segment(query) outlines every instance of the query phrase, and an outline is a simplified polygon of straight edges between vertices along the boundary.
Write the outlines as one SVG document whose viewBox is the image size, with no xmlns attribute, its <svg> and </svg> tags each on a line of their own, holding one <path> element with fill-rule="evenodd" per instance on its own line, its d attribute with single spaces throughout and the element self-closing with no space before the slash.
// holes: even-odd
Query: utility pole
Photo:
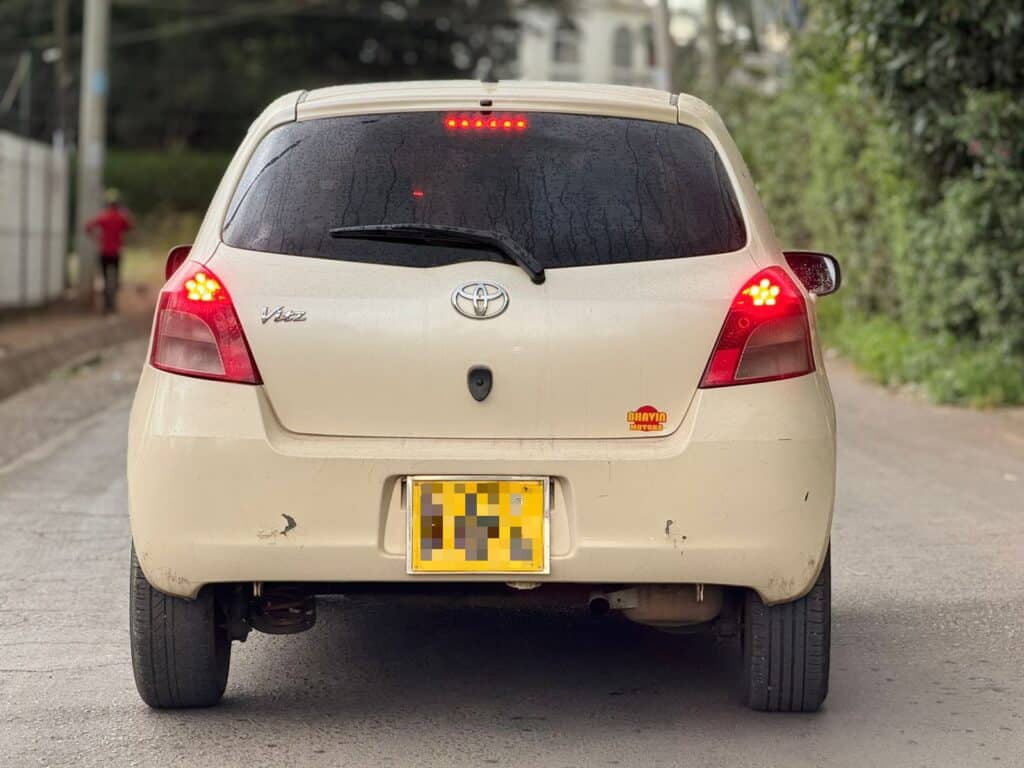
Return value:
<svg viewBox="0 0 1024 768">
<path fill-rule="evenodd" d="M 719 0 L 705 0 L 705 29 L 707 49 L 705 63 L 705 74 L 706 86 L 709 91 L 709 98 L 716 96 L 720 85 L 720 55 L 718 15 Z"/>
<path fill-rule="evenodd" d="M 31 131 L 32 84 L 33 51 L 25 51 L 20 55 L 19 66 L 24 73 L 18 96 L 19 106 L 19 121 L 21 134 L 27 140 L 32 138 Z"/>
<path fill-rule="evenodd" d="M 110 16 L 110 0 L 85 0 L 78 137 L 76 239 L 78 259 L 78 298 L 86 307 L 92 307 L 97 256 L 95 244 L 83 231 L 84 224 L 99 208 L 102 200 L 103 168 L 105 154 L 106 106 L 109 78 L 107 65 Z"/>
<path fill-rule="evenodd" d="M 57 148 L 63 151 L 67 140 L 67 121 L 66 110 L 68 78 L 68 0 L 55 0 L 54 9 L 54 31 L 56 40 L 57 56 L 55 71 L 55 120 L 54 143 Z"/>
<path fill-rule="evenodd" d="M 674 91 L 673 76 L 675 48 L 670 29 L 671 17 L 668 5 L 668 0 L 657 0 L 652 10 L 654 17 L 653 31 L 657 62 L 655 86 L 661 90 Z"/>
<path fill-rule="evenodd" d="M 68 32 L 68 0 L 55 0 L 54 11 L 54 29 L 57 51 L 57 58 L 55 70 L 55 128 L 53 138 L 54 153 L 59 153 L 62 166 L 65 170 L 65 184 L 67 184 L 68 155 L 67 148 L 69 139 L 68 135 L 67 102 L 70 79 Z M 62 276 L 61 285 L 66 290 L 70 285 L 68 237 L 66 229 L 68 225 L 70 196 L 66 185 L 58 210 L 64 226 L 59 229 L 64 232 L 64 237 L 59 249 L 61 255 L 60 266 Z"/>
</svg>

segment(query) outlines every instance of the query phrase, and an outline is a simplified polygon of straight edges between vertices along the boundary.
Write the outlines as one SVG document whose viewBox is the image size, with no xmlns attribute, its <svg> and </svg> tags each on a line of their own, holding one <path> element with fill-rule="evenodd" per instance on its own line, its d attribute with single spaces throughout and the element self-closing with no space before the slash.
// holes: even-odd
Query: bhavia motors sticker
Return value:
<svg viewBox="0 0 1024 768">
<path fill-rule="evenodd" d="M 631 431 L 647 431 L 652 432 L 663 431 L 665 422 L 667 421 L 667 413 L 659 410 L 651 405 L 645 405 L 627 413 L 627 422 Z"/>
</svg>

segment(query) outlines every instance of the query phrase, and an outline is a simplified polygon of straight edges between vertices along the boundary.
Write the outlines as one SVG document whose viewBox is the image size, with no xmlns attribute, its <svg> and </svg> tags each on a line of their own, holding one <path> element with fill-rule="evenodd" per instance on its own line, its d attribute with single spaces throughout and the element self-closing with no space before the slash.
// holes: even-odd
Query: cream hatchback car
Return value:
<svg viewBox="0 0 1024 768">
<path fill-rule="evenodd" d="M 827 694 L 830 633 L 829 547 L 835 480 L 835 416 L 815 330 L 814 303 L 839 285 L 838 265 L 826 254 L 780 251 L 740 155 L 715 112 L 696 98 L 643 89 L 573 84 L 467 81 L 350 86 L 292 93 L 277 100 L 254 122 L 226 173 L 192 247 L 172 250 L 131 418 L 128 470 L 132 538 L 131 643 L 138 692 L 153 708 L 216 704 L 225 690 L 232 642 L 255 630 L 276 633 L 302 632 L 315 622 L 315 596 L 332 593 L 442 594 L 514 604 L 577 604 L 676 632 L 705 628 L 741 638 L 744 700 L 758 710 L 815 711 Z"/>
</svg>

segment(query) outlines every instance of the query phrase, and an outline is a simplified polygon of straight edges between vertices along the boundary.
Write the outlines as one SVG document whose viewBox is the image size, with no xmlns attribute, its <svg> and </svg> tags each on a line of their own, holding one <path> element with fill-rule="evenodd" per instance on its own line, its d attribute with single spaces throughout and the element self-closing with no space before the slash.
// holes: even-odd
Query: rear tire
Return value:
<svg viewBox="0 0 1024 768">
<path fill-rule="evenodd" d="M 218 703 L 224 692 L 229 672 L 231 643 L 225 623 L 218 610 L 213 590 L 205 587 L 193 601 L 171 596 L 152 588 L 140 568 L 133 546 L 131 554 L 130 593 L 130 641 L 135 681 L 140 697 L 152 708 L 206 707 Z"/>
<path fill-rule="evenodd" d="M 828 694 L 830 653 L 830 555 L 827 554 L 818 578 L 808 594 L 792 602 L 767 607 L 753 590 L 748 591 L 745 599 L 743 629 L 743 699 L 753 710 L 787 712 L 816 712 Z"/>
</svg>

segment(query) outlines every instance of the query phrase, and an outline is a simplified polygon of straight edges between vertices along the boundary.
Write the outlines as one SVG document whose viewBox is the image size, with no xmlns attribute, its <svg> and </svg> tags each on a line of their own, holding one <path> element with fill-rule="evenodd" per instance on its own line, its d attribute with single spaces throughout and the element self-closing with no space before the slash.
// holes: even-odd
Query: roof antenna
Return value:
<svg viewBox="0 0 1024 768">
<path fill-rule="evenodd" d="M 481 73 L 480 80 L 483 83 L 498 83 L 499 81 L 495 73 L 495 67 L 493 59 L 486 57 L 481 59 L 478 66 Z"/>
</svg>

